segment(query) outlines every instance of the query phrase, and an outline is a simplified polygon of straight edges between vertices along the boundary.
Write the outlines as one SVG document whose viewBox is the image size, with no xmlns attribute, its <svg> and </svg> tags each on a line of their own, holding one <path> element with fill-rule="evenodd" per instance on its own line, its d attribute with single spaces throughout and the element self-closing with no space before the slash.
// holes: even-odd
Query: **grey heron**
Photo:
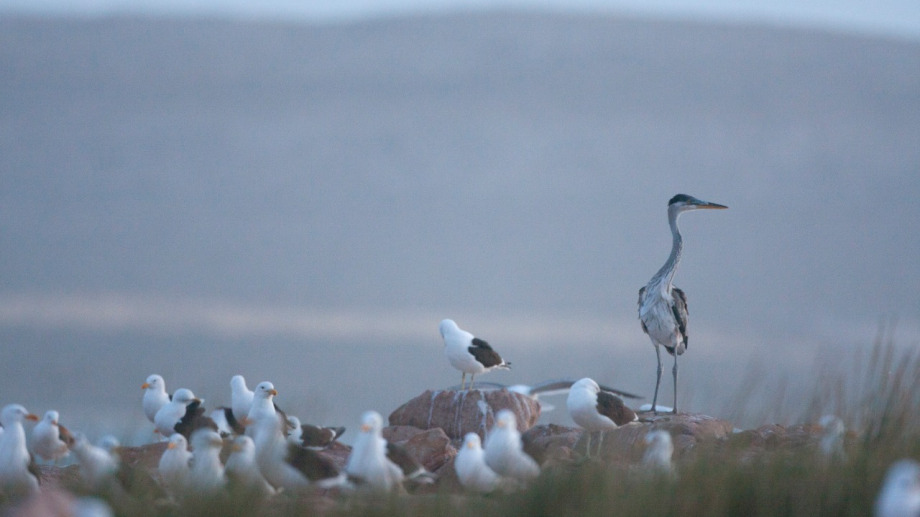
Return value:
<svg viewBox="0 0 920 517">
<path fill-rule="evenodd" d="M 683 212 L 700 209 L 727 209 L 725 205 L 703 201 L 685 194 L 678 194 L 670 199 L 668 206 L 668 219 L 672 237 L 672 249 L 666 262 L 643 288 L 639 290 L 638 311 L 643 331 L 649 336 L 655 348 L 658 364 L 655 390 L 651 410 L 657 414 L 657 397 L 661 379 L 662 367 L 660 349 L 662 345 L 674 358 L 673 374 L 674 390 L 674 402 L 673 413 L 677 414 L 677 386 L 678 372 L 677 357 L 685 352 L 688 344 L 688 336 L 687 332 L 688 316 L 686 297 L 683 291 L 671 284 L 682 254 L 682 238 L 678 228 L 678 218 Z"/>
</svg>

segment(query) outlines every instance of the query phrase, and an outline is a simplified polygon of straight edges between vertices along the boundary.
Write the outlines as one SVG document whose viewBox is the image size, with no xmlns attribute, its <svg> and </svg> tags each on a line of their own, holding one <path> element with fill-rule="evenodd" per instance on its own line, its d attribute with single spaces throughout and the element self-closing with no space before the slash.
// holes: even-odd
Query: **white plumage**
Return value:
<svg viewBox="0 0 920 517">
<path fill-rule="evenodd" d="M 38 417 L 30 413 L 20 404 L 12 404 L 4 407 L 0 414 L 0 423 L 5 431 L 0 436 L 0 493 L 8 495 L 27 495 L 39 491 L 39 479 L 28 469 L 32 460 L 26 444 L 26 436 L 23 424 L 23 420 L 38 421 Z"/>
<path fill-rule="evenodd" d="M 188 481 L 189 486 L 193 491 L 211 493 L 222 488 L 225 484 L 224 469 L 219 457 L 223 443 L 222 439 L 218 433 L 210 429 L 203 428 L 195 431 L 191 436 L 192 454 L 191 468 L 189 472 Z"/>
<path fill-rule="evenodd" d="M 153 423 L 155 423 L 155 416 L 160 409 L 170 401 L 170 397 L 166 391 L 165 382 L 162 376 L 156 374 L 152 374 L 147 378 L 145 383 L 140 387 L 145 390 L 142 401 L 142 407 L 147 418 Z"/>
<path fill-rule="evenodd" d="M 485 341 L 464 330 L 460 329 L 452 319 L 444 319 L 439 326 L 439 330 L 445 345 L 445 353 L 451 365 L 462 372 L 461 383 L 461 390 L 465 387 L 465 374 L 471 374 L 471 383 L 470 387 L 472 390 L 475 375 L 485 373 L 494 369 L 509 369 L 510 365 Z"/>
<path fill-rule="evenodd" d="M 382 418 L 376 411 L 367 411 L 362 415 L 360 430 L 346 464 L 345 471 L 349 477 L 354 479 L 361 486 L 377 491 L 388 491 L 401 486 L 404 476 L 400 467 L 388 459 L 386 453 L 386 441 L 382 436 Z"/>
<path fill-rule="evenodd" d="M 118 473 L 119 459 L 104 448 L 90 444 L 82 433 L 77 433 L 71 449 L 75 455 L 80 465 L 80 471 L 85 481 L 90 485 L 97 488 L 101 486 Z"/>
<path fill-rule="evenodd" d="M 178 432 L 171 436 L 168 444 L 158 463 L 158 471 L 161 479 L 168 492 L 174 495 L 182 492 L 186 489 L 189 473 L 192 454 L 188 449 L 188 444 L 186 438 Z"/>
<path fill-rule="evenodd" d="M 274 490 L 261 473 L 256 461 L 254 441 L 248 436 L 242 435 L 235 438 L 232 447 L 232 451 L 225 465 L 225 473 L 227 477 L 235 486 L 264 495 L 274 494 Z"/>
<path fill-rule="evenodd" d="M 667 473 L 672 471 L 673 442 L 671 436 L 667 431 L 661 430 L 654 430 L 645 435 L 645 441 L 648 446 L 644 453 L 642 462 L 645 467 L 655 471 Z"/>
<path fill-rule="evenodd" d="M 540 467 L 533 459 L 523 451 L 523 444 L 517 427 L 515 414 L 511 410 L 504 409 L 497 413 L 495 423 L 486 438 L 484 448 L 486 464 L 494 471 L 501 476 L 509 478 L 523 483 L 536 478 L 540 472 Z"/>
<path fill-rule="evenodd" d="M 49 410 L 32 430 L 32 449 L 35 454 L 45 460 L 55 462 L 69 454 L 68 444 L 61 439 L 62 432 L 59 426 L 59 413 L 54 410 Z"/>
<path fill-rule="evenodd" d="M 497 488 L 501 478 L 486 464 L 484 452 L 481 445 L 481 439 L 477 433 L 468 433 L 465 437 L 461 448 L 458 452 L 454 462 L 455 471 L 462 486 L 466 489 L 473 492 L 486 493 L 490 492 Z"/>
<path fill-rule="evenodd" d="M 231 379 L 230 385 L 231 387 L 231 410 L 235 419 L 238 421 L 248 416 L 254 400 L 254 392 L 248 388 L 245 379 L 242 375 L 234 375 Z"/>
<path fill-rule="evenodd" d="M 637 415 L 623 403 L 622 399 L 609 392 L 602 391 L 597 382 L 589 378 L 582 378 L 571 386 L 567 400 L 567 408 L 572 419 L 587 432 L 586 454 L 590 457 L 591 433 L 601 431 L 601 440 L 598 445 L 599 453 L 603 438 L 603 432 L 615 429 L 622 425 L 637 420 Z"/>
<path fill-rule="evenodd" d="M 154 420 L 156 431 L 166 438 L 171 437 L 175 432 L 175 425 L 185 416 L 188 405 L 197 400 L 192 391 L 185 388 L 176 391 L 173 395 L 172 400 L 160 408 L 156 414 Z"/>
<path fill-rule="evenodd" d="M 920 516 L 920 463 L 910 459 L 903 459 L 896 462 L 889 467 L 880 492 L 874 506 L 874 517 L 915 517 Z"/>
</svg>

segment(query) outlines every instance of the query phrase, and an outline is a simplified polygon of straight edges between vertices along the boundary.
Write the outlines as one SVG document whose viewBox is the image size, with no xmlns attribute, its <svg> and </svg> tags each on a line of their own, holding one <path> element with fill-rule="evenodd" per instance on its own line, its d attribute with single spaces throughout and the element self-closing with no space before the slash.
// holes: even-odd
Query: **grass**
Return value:
<svg viewBox="0 0 920 517">
<path fill-rule="evenodd" d="M 200 515 L 245 516 L 263 515 L 326 516 L 483 516 L 660 516 L 861 516 L 870 515 L 881 480 L 890 464 L 903 457 L 920 458 L 920 356 L 916 351 L 899 349 L 881 332 L 873 345 L 854 361 L 858 365 L 850 372 L 820 371 L 805 420 L 815 421 L 824 408 L 831 408 L 849 424 L 846 457 L 838 460 L 825 460 L 813 446 L 785 447 L 754 454 L 730 440 L 701 444 L 678 462 L 675 475 L 651 475 L 630 467 L 592 462 L 548 468 L 527 491 L 485 496 L 465 496 L 444 492 L 431 495 L 343 496 L 332 498 L 309 494 L 286 494 L 262 501 L 237 493 L 211 497 L 192 497 L 177 505 L 164 505 L 139 492 L 130 494 L 96 493 L 111 503 L 119 515 L 183 516 Z"/>
</svg>

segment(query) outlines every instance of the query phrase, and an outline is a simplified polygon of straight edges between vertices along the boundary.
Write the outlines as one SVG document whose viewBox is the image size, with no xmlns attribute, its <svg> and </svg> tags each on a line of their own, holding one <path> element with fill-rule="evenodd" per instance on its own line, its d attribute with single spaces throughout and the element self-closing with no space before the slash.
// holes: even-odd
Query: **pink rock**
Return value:
<svg viewBox="0 0 920 517">
<path fill-rule="evenodd" d="M 541 464 L 549 460 L 558 461 L 572 460 L 572 450 L 582 433 L 581 429 L 550 424 L 535 426 L 523 433 L 522 438 L 525 452 Z"/>
<path fill-rule="evenodd" d="M 483 437 L 493 424 L 495 413 L 503 409 L 508 409 L 514 412 L 517 418 L 518 429 L 522 432 L 532 427 L 540 416 L 540 403 L 529 396 L 503 390 L 473 390 L 455 391 L 449 390 L 427 391 L 398 408 L 389 415 L 390 426 L 411 426 L 423 429 L 441 428 L 453 440 L 461 440 L 466 433 L 473 432 Z"/>
</svg>

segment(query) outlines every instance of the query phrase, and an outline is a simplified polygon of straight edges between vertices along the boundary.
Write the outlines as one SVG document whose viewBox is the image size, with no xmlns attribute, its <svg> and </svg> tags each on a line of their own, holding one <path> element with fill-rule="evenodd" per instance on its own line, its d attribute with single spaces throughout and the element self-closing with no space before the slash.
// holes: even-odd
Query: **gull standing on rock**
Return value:
<svg viewBox="0 0 920 517">
<path fill-rule="evenodd" d="M 382 417 L 376 411 L 367 411 L 362 415 L 360 428 L 353 447 L 346 464 L 345 471 L 349 478 L 358 484 L 375 491 L 388 491 L 400 487 L 404 477 L 403 470 L 386 456 L 387 442 L 382 436 Z"/>
<path fill-rule="evenodd" d="M 186 484 L 188 479 L 192 454 L 188 449 L 188 443 L 186 439 L 183 435 L 176 433 L 171 436 L 166 449 L 162 455 L 158 464 L 158 471 L 167 491 L 173 495 L 180 493 L 185 490 Z"/>
<path fill-rule="evenodd" d="M 33 428 L 32 435 L 32 447 L 35 454 L 45 460 L 55 462 L 69 454 L 69 445 L 73 442 L 73 438 L 68 430 L 59 424 L 59 413 L 54 410 L 48 410 L 39 423 Z"/>
<path fill-rule="evenodd" d="M 203 416 L 204 409 L 200 406 L 204 402 L 196 397 L 190 389 L 182 388 L 174 393 L 172 399 L 159 410 L 155 416 L 156 431 L 167 438 L 178 432 L 188 438 L 193 431 L 201 424 L 195 421 L 201 418 L 208 418 Z M 216 429 L 216 423 L 212 426 Z"/>
<path fill-rule="evenodd" d="M 497 488 L 501 478 L 486 464 L 484 452 L 481 445 L 481 439 L 477 433 L 467 433 L 462 445 L 455 458 L 454 468 L 461 484 L 465 489 L 473 492 L 486 493 L 491 492 Z"/>
<path fill-rule="evenodd" d="M 39 491 L 39 479 L 37 469 L 26 445 L 26 436 L 23 424 L 23 420 L 37 421 L 39 417 L 28 412 L 22 405 L 12 404 L 4 407 L 0 413 L 0 423 L 3 427 L 3 432 L 0 436 L 0 492 L 6 496 L 19 495 L 29 495 Z"/>
<path fill-rule="evenodd" d="M 171 400 L 171 396 L 166 392 L 165 382 L 162 376 L 156 374 L 152 374 L 147 378 L 145 383 L 140 387 L 145 390 L 142 401 L 142 407 L 147 418 L 153 423 L 155 423 L 155 417 L 158 411 Z"/>
<path fill-rule="evenodd" d="M 668 205 L 668 219 L 672 237 L 672 249 L 666 262 L 651 279 L 639 292 L 638 309 L 639 317 L 643 331 L 649 336 L 655 348 L 658 365 L 655 391 L 652 403 L 652 411 L 657 413 L 657 397 L 661 379 L 662 367 L 660 351 L 661 345 L 675 358 L 672 370 L 674 389 L 674 404 L 673 413 L 677 414 L 677 386 L 678 372 L 677 357 L 686 351 L 688 344 L 687 328 L 688 324 L 687 300 L 684 292 L 671 284 L 681 257 L 683 243 L 677 220 L 683 212 L 700 209 L 726 209 L 726 206 L 708 202 L 683 194 L 679 194 L 671 198 Z"/>
<path fill-rule="evenodd" d="M 445 344 L 445 353 L 451 365 L 462 372 L 461 383 L 461 390 L 465 388 L 465 377 L 468 372 L 471 376 L 470 390 L 473 388 L 474 379 L 476 374 L 482 374 L 495 369 L 510 369 L 511 363 L 507 363 L 487 342 L 474 336 L 470 333 L 459 328 L 452 319 L 444 319 L 438 327 Z"/>
<path fill-rule="evenodd" d="M 591 433 L 601 431 L 597 454 L 600 454 L 604 436 L 603 432 L 615 429 L 621 426 L 638 420 L 636 413 L 625 405 L 622 399 L 612 393 L 601 390 L 597 382 L 589 378 L 582 378 L 571 386 L 567 400 L 567 408 L 572 419 L 587 432 L 586 457 L 590 457 Z"/>
<path fill-rule="evenodd" d="M 511 410 L 503 409 L 497 413 L 495 423 L 486 438 L 484 446 L 485 460 L 487 465 L 495 472 L 501 476 L 525 483 L 534 479 L 540 474 L 540 467 L 535 460 L 524 452 L 520 433 L 517 429 L 516 416 Z"/>
</svg>

